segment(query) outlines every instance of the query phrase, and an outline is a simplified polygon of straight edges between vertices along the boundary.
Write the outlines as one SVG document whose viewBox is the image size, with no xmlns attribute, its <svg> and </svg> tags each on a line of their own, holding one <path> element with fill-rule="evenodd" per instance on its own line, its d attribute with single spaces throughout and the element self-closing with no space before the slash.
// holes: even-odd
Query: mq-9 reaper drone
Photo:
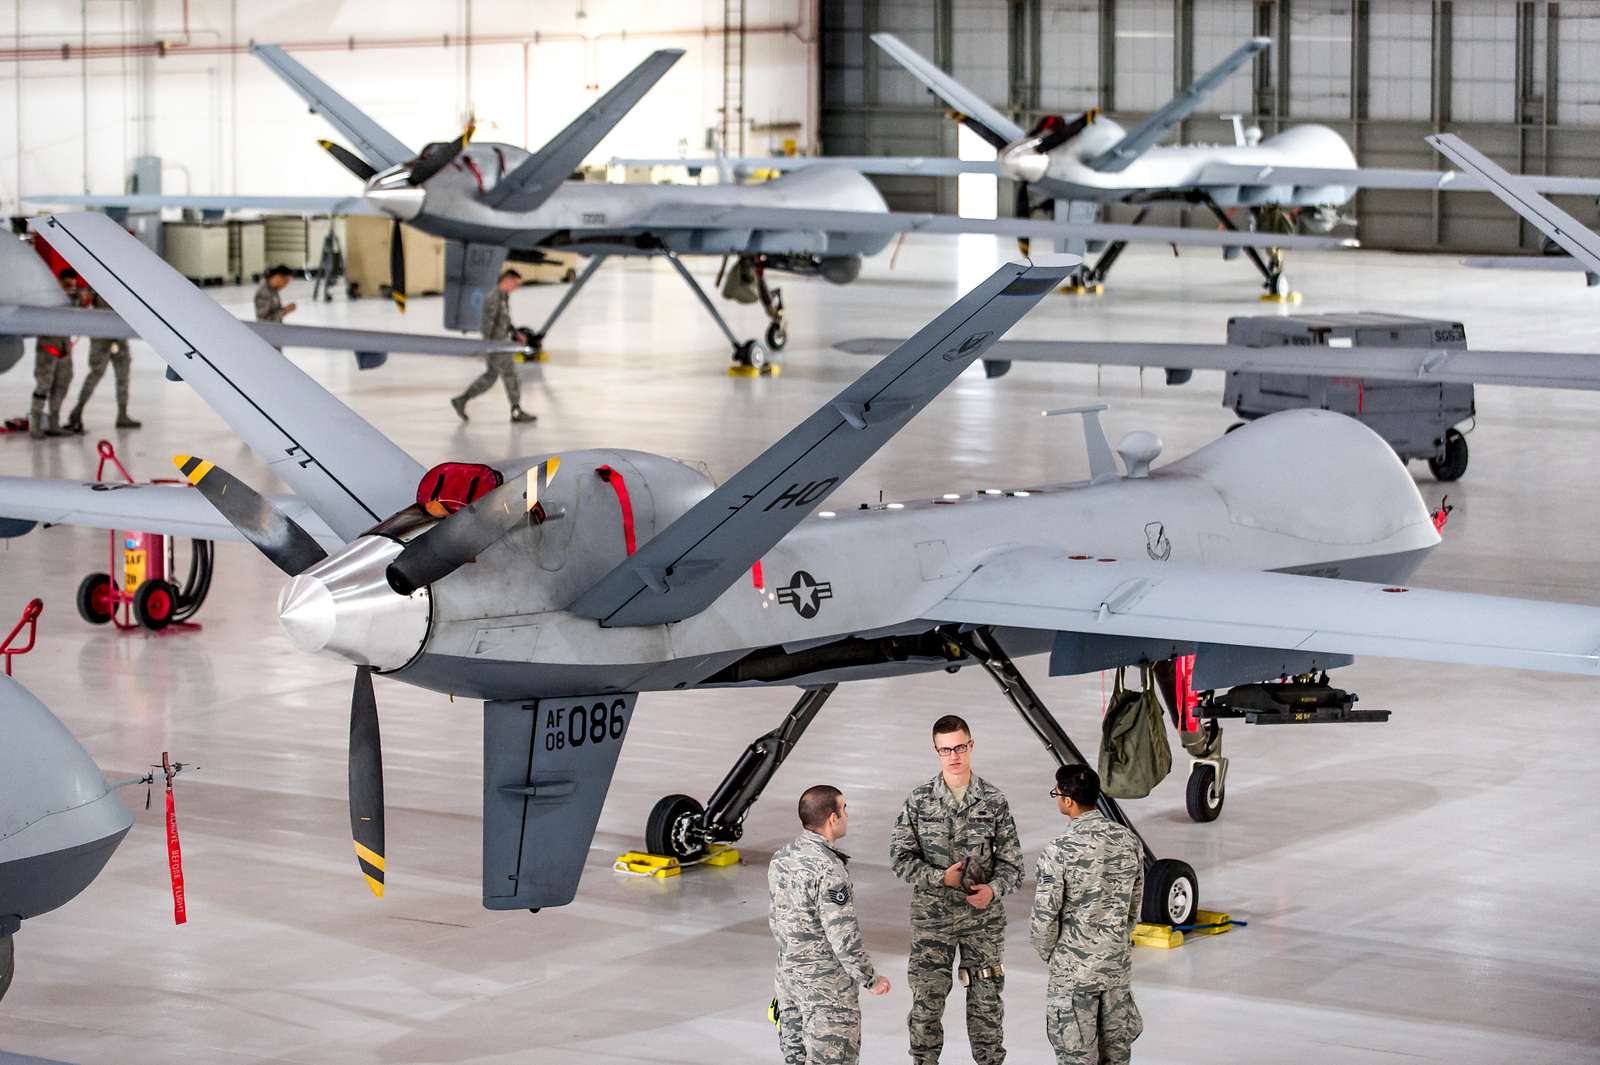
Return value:
<svg viewBox="0 0 1600 1065">
<path fill-rule="evenodd" d="M 1389 446 L 1361 424 L 1327 411 L 1292 411 L 1266 417 L 1155 471 L 1156 437 L 1135 432 L 1121 443 L 1122 472 L 1094 418 L 1085 416 L 1092 478 L 1086 483 L 819 514 L 820 503 L 1068 274 L 1074 257 L 1005 265 L 718 487 L 689 465 L 639 452 L 600 448 L 478 467 L 420 465 L 102 216 L 60 215 L 38 220 L 58 249 L 292 488 L 303 508 L 280 508 L 200 458 L 180 461 L 197 488 L 144 486 L 108 494 L 70 483 L 0 478 L 0 511 L 6 518 L 208 528 L 207 537 L 249 539 L 292 578 L 279 596 L 279 621 L 297 646 L 354 664 L 350 759 L 351 820 L 359 864 L 377 893 L 385 877 L 381 761 L 372 674 L 485 701 L 483 904 L 495 909 L 554 907 L 572 901 L 638 694 L 710 686 L 798 686 L 804 693 L 779 728 L 753 744 L 706 811 L 674 799 L 654 814 L 654 834 L 682 852 L 737 835 L 750 804 L 838 682 L 982 665 L 1059 762 L 1082 757 L 1012 661 L 1015 656 L 1048 652 L 1053 675 L 1195 654 L 1195 687 L 1215 688 L 1340 664 L 1359 653 L 1592 674 L 1600 667 L 1600 608 L 1412 589 L 1401 584 L 1441 540 L 1414 483 Z M 1146 920 L 1183 923 L 1199 901 L 1193 869 L 1147 851 Z"/>
</svg>

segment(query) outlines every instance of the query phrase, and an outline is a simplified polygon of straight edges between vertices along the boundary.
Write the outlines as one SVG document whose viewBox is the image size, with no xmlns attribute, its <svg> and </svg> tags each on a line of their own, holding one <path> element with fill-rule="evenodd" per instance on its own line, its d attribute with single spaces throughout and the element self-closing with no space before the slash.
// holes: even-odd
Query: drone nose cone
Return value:
<svg viewBox="0 0 1600 1065">
<path fill-rule="evenodd" d="M 333 637 L 335 629 L 335 604 L 333 596 L 327 585 L 318 578 L 303 574 L 293 578 L 279 595 L 279 620 L 281 626 L 294 644 L 302 650 L 311 653 L 322 651 Z"/>
<path fill-rule="evenodd" d="M 311 653 L 324 653 L 383 671 L 403 667 L 421 651 L 431 628 L 431 594 L 426 587 L 406 596 L 398 595 L 388 584 L 385 571 L 401 549 L 401 543 L 383 536 L 366 536 L 289 581 L 280 594 L 278 607 L 280 626 L 299 649 Z"/>
<path fill-rule="evenodd" d="M 997 161 L 1000 169 L 1011 179 L 1029 183 L 1036 182 L 1043 178 L 1048 170 L 1049 157 L 1035 148 L 1037 138 L 1030 138 L 1006 147 L 1000 154 Z"/>
</svg>

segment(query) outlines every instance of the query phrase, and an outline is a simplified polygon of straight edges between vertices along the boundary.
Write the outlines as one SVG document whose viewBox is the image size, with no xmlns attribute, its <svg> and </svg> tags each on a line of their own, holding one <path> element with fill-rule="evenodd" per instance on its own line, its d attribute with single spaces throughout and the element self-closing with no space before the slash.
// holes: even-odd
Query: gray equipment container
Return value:
<svg viewBox="0 0 1600 1065">
<path fill-rule="evenodd" d="M 1361 421 L 1383 437 L 1404 460 L 1425 459 L 1437 479 L 1452 482 L 1464 474 L 1468 462 L 1465 437 L 1456 427 L 1475 415 L 1474 386 L 1467 384 L 1232 371 L 1228 372 L 1223 403 L 1246 422 L 1281 410 L 1307 408 L 1337 411 Z M 1461 322 L 1368 312 L 1313 315 L 1234 317 L 1228 323 L 1227 343 L 1252 347 L 1290 346 L 1359 347 L 1417 347 L 1466 350 L 1465 328 Z"/>
</svg>

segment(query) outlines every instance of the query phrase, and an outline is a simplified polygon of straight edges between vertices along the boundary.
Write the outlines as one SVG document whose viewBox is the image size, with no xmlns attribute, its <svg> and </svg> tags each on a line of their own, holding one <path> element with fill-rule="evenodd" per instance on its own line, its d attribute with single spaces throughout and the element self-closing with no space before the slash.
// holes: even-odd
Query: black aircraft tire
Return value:
<svg viewBox="0 0 1600 1065">
<path fill-rule="evenodd" d="M 168 626 L 173 619 L 178 603 L 177 591 L 174 586 L 163 580 L 155 579 L 141 583 L 134 595 L 133 610 L 135 618 L 146 628 L 153 631 L 158 631 Z"/>
<path fill-rule="evenodd" d="M 691 839 L 686 832 L 703 820 L 704 811 L 701 803 L 689 795 L 673 794 L 664 797 L 655 804 L 648 818 L 646 832 L 646 849 L 648 853 L 676 858 L 682 861 L 696 858 L 705 851 L 704 843 L 697 837 Z"/>
<path fill-rule="evenodd" d="M 13 936 L 8 934 L 0 937 L 0 1000 L 2 1000 L 11 985 L 14 972 L 14 951 Z"/>
<path fill-rule="evenodd" d="M 763 369 L 768 360 L 766 351 L 754 340 L 747 340 L 736 347 L 734 355 L 734 362 L 738 365 L 758 370 Z"/>
<path fill-rule="evenodd" d="M 1146 923 L 1162 925 L 1178 925 L 1192 922 L 1198 910 L 1198 881 L 1193 869 L 1185 862 L 1175 859 L 1158 859 L 1147 875 L 1142 906 L 1141 920 Z"/>
<path fill-rule="evenodd" d="M 110 594 L 116 590 L 116 586 L 108 574 L 102 573 L 95 573 L 86 576 L 80 583 L 75 600 L 80 617 L 88 623 L 97 625 L 106 623 L 112 620 L 115 609 L 109 598 Z"/>
<path fill-rule="evenodd" d="M 1444 454 L 1442 458 L 1437 457 L 1428 459 L 1428 467 L 1438 481 L 1445 482 L 1453 482 L 1461 478 L 1466 471 L 1469 457 L 1467 443 L 1463 434 L 1452 428 L 1445 431 L 1444 439 Z"/>
<path fill-rule="evenodd" d="M 765 333 L 766 345 L 769 351 L 781 351 L 787 343 L 787 334 L 785 328 L 777 323 L 770 323 Z"/>
<path fill-rule="evenodd" d="M 1225 798 L 1224 790 L 1217 785 L 1216 767 L 1208 763 L 1195 763 L 1188 780 L 1186 795 L 1187 812 L 1191 820 L 1201 824 L 1215 821 L 1221 813 Z"/>
</svg>

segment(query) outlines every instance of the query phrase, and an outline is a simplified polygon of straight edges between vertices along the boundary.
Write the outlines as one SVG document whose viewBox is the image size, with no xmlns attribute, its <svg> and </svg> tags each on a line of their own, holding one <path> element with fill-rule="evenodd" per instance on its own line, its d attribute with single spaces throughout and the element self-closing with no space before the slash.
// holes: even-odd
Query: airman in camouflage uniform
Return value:
<svg viewBox="0 0 1600 1065">
<path fill-rule="evenodd" d="M 292 270 L 280 264 L 270 269 L 263 278 L 254 295 L 254 308 L 256 320 L 262 322 L 281 323 L 287 315 L 297 309 L 297 304 L 284 305 L 280 293 L 287 285 L 292 275 Z"/>
<path fill-rule="evenodd" d="M 286 266 L 280 264 L 274 266 L 266 272 L 254 294 L 254 311 L 257 322 L 282 323 L 285 317 L 297 309 L 296 303 L 284 304 L 280 294 L 292 278 L 293 272 Z M 274 345 L 274 349 L 282 353 L 282 347 Z"/>
<path fill-rule="evenodd" d="M 1030 921 L 1031 942 L 1049 969 L 1046 997 L 1046 1032 L 1060 1065 L 1122 1065 L 1130 1061 L 1132 1044 L 1142 1031 L 1142 1020 L 1131 992 L 1131 933 L 1141 907 L 1144 878 L 1142 849 L 1131 830 L 1105 818 L 1095 807 L 1100 791 L 1098 774 L 1084 765 L 1060 767 L 1054 795 L 1063 814 L 1071 818 L 1069 828 L 1046 847 L 1037 865 L 1037 888 Z"/>
<path fill-rule="evenodd" d="M 937 1063 L 943 1046 L 943 1012 L 953 983 L 952 968 L 959 964 L 960 980 L 966 989 L 967 1029 L 976 1065 L 999 1065 L 1003 1060 L 1003 948 L 1005 917 L 1000 897 L 1018 888 L 1024 876 L 1024 857 L 1007 801 L 998 789 L 970 772 L 971 732 L 963 720 L 949 715 L 934 724 L 934 745 L 942 763 L 941 773 L 911 792 L 891 834 L 890 857 L 895 876 L 913 885 L 911 908 L 912 939 L 908 977 L 914 1001 L 908 1018 L 911 1058 L 916 1063 Z"/>
<path fill-rule="evenodd" d="M 31 398 L 29 421 L 30 436 L 35 439 L 66 434 L 59 415 L 69 389 L 73 373 L 71 354 L 73 337 L 37 336 L 34 369 L 35 386 Z M 68 268 L 60 271 L 56 279 L 71 304 L 79 303 L 81 296 L 78 273 Z"/>
<path fill-rule="evenodd" d="M 786 1065 L 855 1065 L 860 1053 L 859 989 L 864 988 L 879 996 L 889 991 L 889 980 L 877 975 L 867 954 L 855 909 L 853 891 L 846 866 L 849 858 L 833 846 L 848 825 L 845 803 L 837 789 L 822 784 L 807 790 L 799 802 L 804 833 L 776 853 L 769 866 L 770 927 L 778 946 L 777 979 L 780 1043 Z"/>
<path fill-rule="evenodd" d="M 131 355 L 127 339 L 95 337 L 90 342 L 87 373 L 80 390 L 78 399 L 68 418 L 66 428 L 73 433 L 83 433 L 82 413 L 109 364 L 114 371 L 117 411 L 116 428 L 140 428 L 142 423 L 132 419 L 128 412 Z M 109 305 L 95 293 L 91 305 L 97 309 L 109 309 Z"/>
<path fill-rule="evenodd" d="M 73 337 L 39 336 L 36 340 L 34 371 L 35 385 L 31 398 L 29 425 L 30 435 L 36 439 L 46 436 L 60 436 L 65 434 L 61 421 L 61 410 L 69 390 L 73 374 L 71 353 Z"/>
<path fill-rule="evenodd" d="M 486 356 L 486 370 L 470 384 L 464 392 L 451 400 L 451 405 L 462 420 L 467 421 L 466 403 L 491 388 L 497 379 L 502 382 L 511 408 L 511 422 L 516 423 L 533 423 L 537 418 L 520 407 L 520 384 L 517 373 L 515 353 L 509 352 L 495 352 Z M 484 295 L 481 328 L 483 338 L 488 341 L 510 341 L 515 339 L 509 304 L 509 296 L 521 283 L 521 275 L 510 269 L 503 272 L 495 288 Z"/>
</svg>

